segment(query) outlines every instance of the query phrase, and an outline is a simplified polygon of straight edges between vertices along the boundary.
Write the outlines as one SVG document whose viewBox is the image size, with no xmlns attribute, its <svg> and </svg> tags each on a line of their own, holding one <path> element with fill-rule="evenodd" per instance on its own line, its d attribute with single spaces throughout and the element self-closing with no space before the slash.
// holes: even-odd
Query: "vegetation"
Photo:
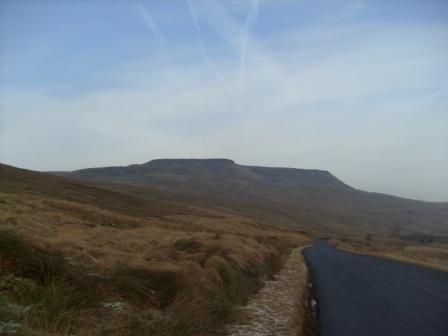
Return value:
<svg viewBox="0 0 448 336">
<path fill-rule="evenodd" d="M 78 266 L 71 266 L 59 252 L 42 250 L 26 243 L 13 232 L 2 230 L 0 234 L 1 271 L 0 276 L 0 315 L 3 329 L 12 334 L 34 331 L 36 334 L 48 332 L 60 334 L 82 334 L 82 330 L 88 325 L 90 335 L 100 334 L 106 330 L 109 334 L 126 335 L 194 335 L 219 331 L 218 327 L 231 317 L 235 305 L 245 302 L 249 296 L 259 288 L 262 278 L 278 270 L 280 254 L 270 254 L 262 263 L 240 266 L 231 258 L 211 256 L 213 260 L 203 272 L 198 269 L 167 271 L 133 268 L 122 265 L 111 270 L 103 270 L 102 274 L 93 274 Z M 92 314 L 103 318 L 99 321 L 88 321 Z"/>
</svg>

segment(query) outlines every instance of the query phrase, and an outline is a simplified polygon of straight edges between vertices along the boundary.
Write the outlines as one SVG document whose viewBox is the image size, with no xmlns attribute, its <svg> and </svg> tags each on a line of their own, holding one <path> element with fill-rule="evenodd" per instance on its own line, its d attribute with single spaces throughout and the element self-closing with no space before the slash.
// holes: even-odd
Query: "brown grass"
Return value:
<svg viewBox="0 0 448 336">
<path fill-rule="evenodd" d="M 263 278 L 271 276 L 280 266 L 281 254 L 273 247 L 253 242 L 256 252 L 249 247 L 243 252 L 234 248 L 217 245 L 211 250 L 204 248 L 202 254 L 195 249 L 189 252 L 201 255 L 202 262 L 192 261 L 185 257 L 178 256 L 178 262 L 159 262 L 137 267 L 123 264 L 107 268 L 84 268 L 80 265 L 68 263 L 66 258 L 58 252 L 44 250 L 31 245 L 9 231 L 0 231 L 0 241 L 1 271 L 0 275 L 1 291 L 8 304 L 34 308 L 12 321 L 21 323 L 24 334 L 29 330 L 41 330 L 42 334 L 51 333 L 60 334 L 103 335 L 106 331 L 110 335 L 198 335 L 206 333 L 219 333 L 219 326 L 231 318 L 235 306 L 242 304 L 260 287 Z M 100 304 L 109 302 L 119 302 L 125 304 L 125 308 L 118 312 L 107 311 Z M 177 251 L 180 245 L 174 243 L 170 251 Z M 182 250 L 187 240 L 182 240 Z M 245 245 L 251 240 L 245 239 Z"/>
</svg>

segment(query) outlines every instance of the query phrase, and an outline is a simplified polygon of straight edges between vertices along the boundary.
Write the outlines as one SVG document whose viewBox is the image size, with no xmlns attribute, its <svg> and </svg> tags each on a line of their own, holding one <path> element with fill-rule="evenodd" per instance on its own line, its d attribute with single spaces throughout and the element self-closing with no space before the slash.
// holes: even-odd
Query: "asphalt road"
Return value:
<svg viewBox="0 0 448 336">
<path fill-rule="evenodd" d="M 448 273 L 375 257 L 354 254 L 337 250 L 323 241 L 317 241 L 312 247 L 305 249 L 303 253 L 310 269 L 311 280 L 314 285 L 314 294 L 318 303 L 319 331 L 319 336 L 448 336 Z"/>
</svg>

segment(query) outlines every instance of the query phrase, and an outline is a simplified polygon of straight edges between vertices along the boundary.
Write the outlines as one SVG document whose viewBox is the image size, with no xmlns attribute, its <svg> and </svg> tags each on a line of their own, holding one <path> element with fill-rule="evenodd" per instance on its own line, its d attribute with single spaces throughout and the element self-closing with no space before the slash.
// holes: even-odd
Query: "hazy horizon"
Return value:
<svg viewBox="0 0 448 336">
<path fill-rule="evenodd" d="M 0 0 L 0 162 L 34 170 L 49 171 L 141 163 L 160 158 L 228 158 L 240 164 L 327 170 L 347 184 L 364 190 L 429 201 L 448 201 L 448 38 L 448 2 L 442 0 L 410 1 L 362 0 L 327 1 L 257 0 L 249 1 L 187 0 L 169 1 L 12 1 Z"/>
</svg>

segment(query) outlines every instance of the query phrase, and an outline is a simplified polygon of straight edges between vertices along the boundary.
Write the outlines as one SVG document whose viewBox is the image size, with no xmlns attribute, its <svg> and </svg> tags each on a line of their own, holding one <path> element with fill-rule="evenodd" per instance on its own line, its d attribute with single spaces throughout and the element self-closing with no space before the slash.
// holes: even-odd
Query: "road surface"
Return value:
<svg viewBox="0 0 448 336">
<path fill-rule="evenodd" d="M 448 336 L 448 273 L 375 257 L 354 254 L 337 250 L 323 241 L 317 241 L 312 247 L 305 249 L 303 253 L 310 269 L 311 279 L 314 285 L 314 294 L 318 304 L 319 336 Z"/>
</svg>

